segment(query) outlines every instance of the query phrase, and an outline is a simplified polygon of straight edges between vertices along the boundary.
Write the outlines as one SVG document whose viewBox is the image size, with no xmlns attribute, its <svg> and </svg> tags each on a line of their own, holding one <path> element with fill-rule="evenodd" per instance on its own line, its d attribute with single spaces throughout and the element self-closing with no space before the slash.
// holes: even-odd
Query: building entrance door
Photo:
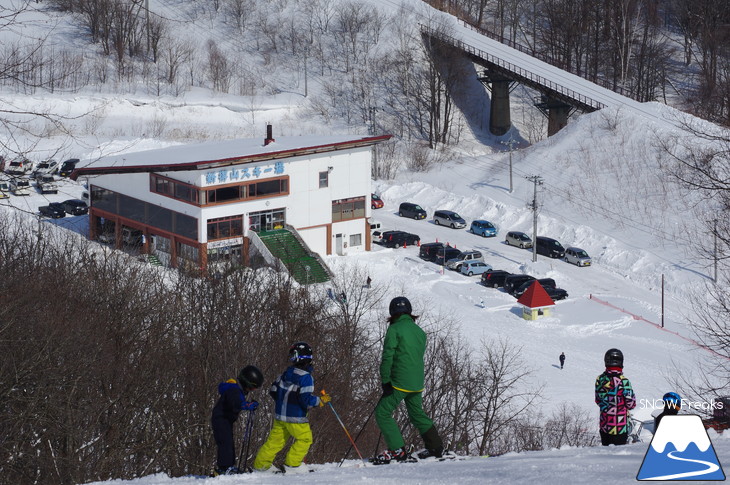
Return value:
<svg viewBox="0 0 730 485">
<path fill-rule="evenodd" d="M 283 208 L 265 211 L 253 212 L 249 214 L 250 222 L 250 229 L 256 232 L 267 231 L 284 228 L 286 222 L 285 209 Z"/>
<path fill-rule="evenodd" d="M 335 235 L 335 248 L 336 254 L 341 256 L 344 255 L 344 250 L 343 245 L 344 241 L 343 234 L 340 233 Z"/>
</svg>

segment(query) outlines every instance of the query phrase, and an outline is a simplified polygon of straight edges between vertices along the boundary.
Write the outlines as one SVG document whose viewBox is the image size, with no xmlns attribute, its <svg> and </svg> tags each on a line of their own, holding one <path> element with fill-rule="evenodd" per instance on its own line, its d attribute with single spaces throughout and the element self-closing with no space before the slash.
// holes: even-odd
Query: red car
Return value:
<svg viewBox="0 0 730 485">
<path fill-rule="evenodd" d="M 384 203 L 382 199 L 377 195 L 373 193 L 371 195 L 371 208 L 374 209 L 378 209 L 383 207 Z"/>
</svg>

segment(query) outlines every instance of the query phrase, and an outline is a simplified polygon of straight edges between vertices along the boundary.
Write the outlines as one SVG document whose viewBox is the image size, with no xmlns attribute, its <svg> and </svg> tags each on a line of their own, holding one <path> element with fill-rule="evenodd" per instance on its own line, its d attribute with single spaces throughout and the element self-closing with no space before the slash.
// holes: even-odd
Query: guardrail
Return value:
<svg viewBox="0 0 730 485">
<path fill-rule="evenodd" d="M 551 65 L 555 66 L 554 60 L 548 56 L 535 51 L 535 50 L 527 47 L 501 35 L 479 27 L 472 25 L 457 17 L 458 22 L 464 26 L 480 34 L 490 38 Z M 636 99 L 633 95 L 622 87 L 614 85 L 603 78 L 592 80 L 588 79 L 576 70 L 569 66 L 568 68 L 556 66 L 557 67 L 589 81 L 593 83 L 629 98 Z"/>
<path fill-rule="evenodd" d="M 429 35 L 454 46 L 470 54 L 486 61 L 530 81 L 552 90 L 560 94 L 597 110 L 606 107 L 605 104 L 591 98 L 566 87 L 542 76 L 536 74 L 501 58 L 465 43 L 461 40 L 429 28 L 421 24 L 421 29 Z"/>
</svg>

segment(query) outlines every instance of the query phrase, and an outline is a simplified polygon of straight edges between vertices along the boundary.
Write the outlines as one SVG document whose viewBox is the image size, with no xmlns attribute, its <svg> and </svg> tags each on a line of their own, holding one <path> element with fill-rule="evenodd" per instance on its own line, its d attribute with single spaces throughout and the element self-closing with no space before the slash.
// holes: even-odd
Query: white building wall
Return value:
<svg viewBox="0 0 730 485">
<path fill-rule="evenodd" d="M 211 187 L 247 180 L 252 181 L 288 175 L 290 195 L 202 208 L 161 195 L 150 192 L 150 173 L 109 174 L 90 177 L 90 183 L 184 214 L 198 218 L 199 242 L 207 242 L 207 220 L 280 208 L 286 208 L 287 223 L 300 230 L 302 237 L 313 251 L 325 256 L 327 247 L 326 225 L 332 223 L 331 216 L 332 200 L 365 196 L 366 200 L 366 216 L 370 216 L 369 198 L 371 190 L 370 166 L 371 160 L 371 147 L 362 147 L 337 152 L 278 160 L 280 173 L 263 172 L 272 168 L 275 162 L 263 162 L 236 166 L 228 168 L 196 171 L 164 172 L 160 174 L 176 180 L 202 187 Z M 333 223 L 332 250 L 335 254 L 335 234 L 342 234 L 348 246 L 343 252 L 365 250 L 365 224 L 363 219 Z M 257 166 L 262 172 L 259 177 L 242 178 L 237 172 L 237 179 L 212 180 L 213 173 L 223 170 L 230 172 L 222 177 L 229 177 L 232 169 L 245 168 L 252 172 Z M 328 172 L 328 188 L 319 188 L 319 172 Z M 351 247 L 350 238 L 351 234 L 362 234 L 360 246 Z"/>
</svg>

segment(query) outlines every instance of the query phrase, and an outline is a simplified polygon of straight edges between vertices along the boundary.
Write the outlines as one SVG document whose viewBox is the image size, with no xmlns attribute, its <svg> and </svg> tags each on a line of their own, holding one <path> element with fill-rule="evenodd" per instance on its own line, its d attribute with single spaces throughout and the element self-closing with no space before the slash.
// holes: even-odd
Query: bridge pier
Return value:
<svg viewBox="0 0 730 485">
<path fill-rule="evenodd" d="M 548 137 L 549 137 L 555 134 L 568 124 L 568 118 L 574 108 L 570 105 L 559 100 L 550 97 L 546 95 L 543 95 L 535 101 L 535 106 L 548 118 Z"/>
<path fill-rule="evenodd" d="M 513 82 L 512 80 L 497 73 L 488 71 L 484 71 L 478 79 L 489 89 L 491 93 L 489 130 L 492 134 L 497 136 L 501 136 L 507 133 L 511 127 L 511 119 L 509 95 Z"/>
</svg>

